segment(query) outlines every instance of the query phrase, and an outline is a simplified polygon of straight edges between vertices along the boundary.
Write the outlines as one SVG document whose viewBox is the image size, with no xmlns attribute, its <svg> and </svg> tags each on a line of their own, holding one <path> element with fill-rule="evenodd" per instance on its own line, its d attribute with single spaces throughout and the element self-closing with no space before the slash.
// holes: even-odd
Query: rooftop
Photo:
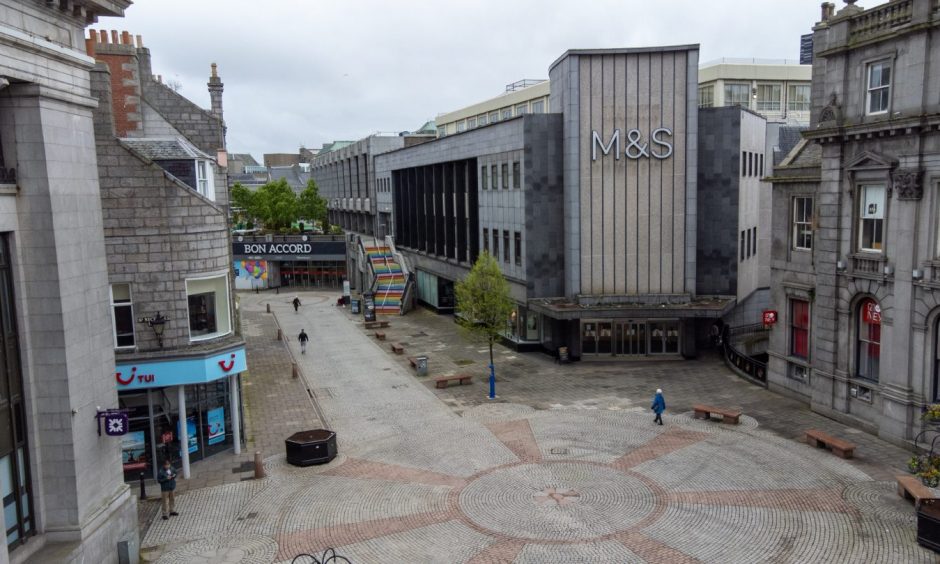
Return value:
<svg viewBox="0 0 940 564">
<path fill-rule="evenodd" d="M 201 151 L 186 139 L 181 137 L 173 138 L 122 138 L 121 142 L 138 153 L 152 160 L 180 160 L 201 159 L 214 160 L 212 157 Z"/>
</svg>

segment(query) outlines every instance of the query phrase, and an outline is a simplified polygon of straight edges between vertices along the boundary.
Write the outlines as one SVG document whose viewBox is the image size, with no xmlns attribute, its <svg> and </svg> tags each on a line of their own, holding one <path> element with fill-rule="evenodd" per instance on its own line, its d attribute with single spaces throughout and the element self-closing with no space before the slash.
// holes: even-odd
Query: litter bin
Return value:
<svg viewBox="0 0 940 564">
<path fill-rule="evenodd" d="M 424 356 L 417 356 L 415 360 L 416 360 L 416 370 L 418 376 L 427 376 L 427 371 L 428 357 Z"/>
</svg>

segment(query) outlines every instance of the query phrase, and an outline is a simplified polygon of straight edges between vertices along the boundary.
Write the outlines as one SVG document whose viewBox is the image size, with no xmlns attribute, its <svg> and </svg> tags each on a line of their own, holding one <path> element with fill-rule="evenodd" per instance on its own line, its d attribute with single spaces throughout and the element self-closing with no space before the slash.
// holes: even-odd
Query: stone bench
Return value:
<svg viewBox="0 0 940 564">
<path fill-rule="evenodd" d="M 734 410 L 699 404 L 693 405 L 694 415 L 695 419 L 710 419 L 711 414 L 721 415 L 722 417 L 721 421 L 724 423 L 733 424 L 738 424 L 740 416 L 743 415 L 741 411 Z"/>
<path fill-rule="evenodd" d="M 376 331 L 375 336 L 378 340 L 383 341 L 386 339 L 386 332 Z"/>
<path fill-rule="evenodd" d="M 806 442 L 811 446 L 821 448 L 830 448 L 835 455 L 845 459 L 852 458 L 856 445 L 844 440 L 827 434 L 819 430 L 812 429 L 805 432 Z"/>
<path fill-rule="evenodd" d="M 404 346 L 399 343 L 392 343 L 391 346 L 391 350 L 396 354 L 403 354 L 404 350 Z"/>
<path fill-rule="evenodd" d="M 364 326 L 366 329 L 387 328 L 389 327 L 389 321 L 367 321 L 369 322 L 364 322 Z"/>
<path fill-rule="evenodd" d="M 899 496 L 906 499 L 912 499 L 914 502 L 915 509 L 919 509 L 922 503 L 931 504 L 938 499 L 928 487 L 924 485 L 917 476 L 907 475 L 896 476 Z"/>
<path fill-rule="evenodd" d="M 459 385 L 472 384 L 472 376 L 468 375 L 459 374 L 457 375 L 434 378 L 436 388 L 446 388 L 451 381 L 455 381 L 459 382 Z"/>
</svg>

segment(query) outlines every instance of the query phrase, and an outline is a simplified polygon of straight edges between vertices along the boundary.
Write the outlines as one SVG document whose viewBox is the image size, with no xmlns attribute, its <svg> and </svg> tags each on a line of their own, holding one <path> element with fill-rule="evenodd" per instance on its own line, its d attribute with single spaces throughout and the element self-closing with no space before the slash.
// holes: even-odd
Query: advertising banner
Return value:
<svg viewBox="0 0 940 564">
<path fill-rule="evenodd" d="M 225 438 L 225 416 L 223 407 L 218 407 L 208 411 L 206 416 L 207 420 L 207 428 L 208 444 L 211 445 L 224 442 Z"/>
<path fill-rule="evenodd" d="M 142 470 L 146 469 L 147 461 L 145 442 L 145 431 L 136 431 L 123 435 L 121 440 L 123 469 L 125 471 Z"/>
<path fill-rule="evenodd" d="M 195 417 L 188 417 L 186 421 L 187 425 L 188 452 L 190 453 L 194 453 L 198 451 L 198 442 L 196 422 Z M 177 437 L 179 440 L 180 434 L 179 420 L 177 423 Z"/>
</svg>

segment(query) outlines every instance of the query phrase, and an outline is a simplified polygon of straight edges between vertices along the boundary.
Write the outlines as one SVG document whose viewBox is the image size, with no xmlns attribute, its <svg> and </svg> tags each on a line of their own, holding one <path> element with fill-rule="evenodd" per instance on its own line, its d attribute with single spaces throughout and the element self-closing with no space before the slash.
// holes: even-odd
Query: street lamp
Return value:
<svg viewBox="0 0 940 564">
<path fill-rule="evenodd" d="M 148 321 L 148 326 L 152 329 L 161 349 L 163 348 L 163 336 L 167 319 L 167 318 L 158 311 L 155 316 Z"/>
</svg>

